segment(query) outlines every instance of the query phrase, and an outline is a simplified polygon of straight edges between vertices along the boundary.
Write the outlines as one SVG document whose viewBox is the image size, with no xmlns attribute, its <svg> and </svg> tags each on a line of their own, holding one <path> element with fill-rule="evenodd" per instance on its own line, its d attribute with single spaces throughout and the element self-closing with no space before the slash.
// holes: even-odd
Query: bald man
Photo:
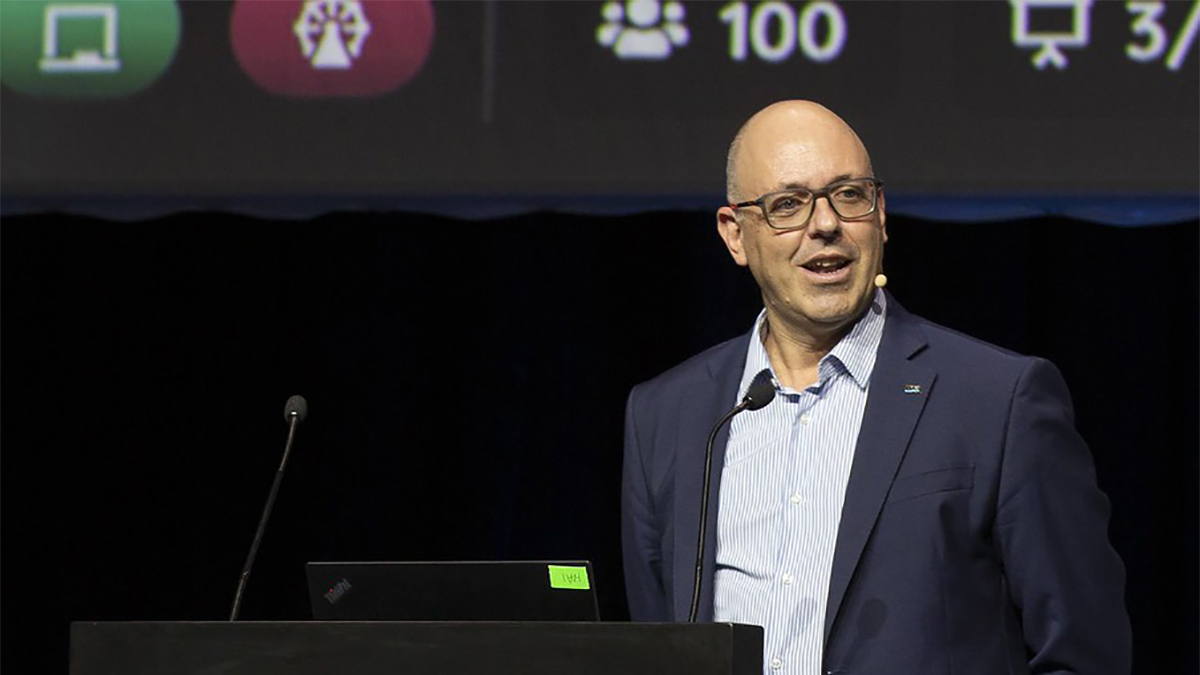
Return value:
<svg viewBox="0 0 1200 675">
<path fill-rule="evenodd" d="M 1131 637 L 1123 601 L 1124 569 L 1107 538 L 1109 504 L 1096 484 L 1090 452 L 1074 429 L 1069 394 L 1055 366 L 975 340 L 910 315 L 883 289 L 882 262 L 887 235 L 884 193 L 862 141 L 839 116 L 813 102 L 787 101 L 768 106 L 746 122 L 731 144 L 727 166 L 728 205 L 717 210 L 717 229 L 735 263 L 749 268 L 761 291 L 763 310 L 748 333 L 710 349 L 632 390 L 627 405 L 622 511 L 625 574 L 632 617 L 642 621 L 685 621 L 691 605 L 706 438 L 713 423 L 745 396 L 754 376 L 766 368 L 774 379 L 777 395 L 767 407 L 738 415 L 716 438 L 709 510 L 699 618 L 764 626 L 764 674 L 870 673 L 903 674 L 1129 673 Z"/>
</svg>

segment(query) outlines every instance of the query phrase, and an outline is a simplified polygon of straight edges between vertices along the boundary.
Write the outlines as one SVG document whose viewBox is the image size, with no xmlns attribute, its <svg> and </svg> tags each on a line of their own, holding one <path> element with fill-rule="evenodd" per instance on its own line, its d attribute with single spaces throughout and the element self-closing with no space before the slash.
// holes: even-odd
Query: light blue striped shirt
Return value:
<svg viewBox="0 0 1200 675">
<path fill-rule="evenodd" d="M 717 620 L 764 626 L 764 672 L 768 674 L 819 675 L 821 666 L 824 622 L 837 531 L 856 444 L 866 404 L 870 380 L 886 317 L 886 296 L 878 289 L 871 306 L 845 337 L 818 364 L 818 382 L 802 391 L 780 388 L 774 401 L 765 408 L 736 416 L 731 426 L 720 487 L 713 617 Z M 751 339 L 737 400 L 744 396 L 754 375 L 771 364 L 761 339 Z M 765 311 L 757 318 L 753 335 L 761 337 Z"/>
</svg>

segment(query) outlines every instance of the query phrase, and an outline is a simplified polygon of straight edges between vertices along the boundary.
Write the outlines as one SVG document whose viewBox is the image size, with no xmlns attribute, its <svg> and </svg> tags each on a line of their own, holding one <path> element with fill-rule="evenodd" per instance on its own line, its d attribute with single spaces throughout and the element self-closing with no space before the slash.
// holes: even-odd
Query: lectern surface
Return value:
<svg viewBox="0 0 1200 675">
<path fill-rule="evenodd" d="M 414 675 L 458 673 L 489 675 L 611 675 L 662 675 L 668 673 L 695 675 L 760 675 L 763 631 L 759 627 L 730 624 L 637 624 L 621 623 L 453 622 L 77 622 L 72 625 L 70 674 L 75 675 Z"/>
</svg>

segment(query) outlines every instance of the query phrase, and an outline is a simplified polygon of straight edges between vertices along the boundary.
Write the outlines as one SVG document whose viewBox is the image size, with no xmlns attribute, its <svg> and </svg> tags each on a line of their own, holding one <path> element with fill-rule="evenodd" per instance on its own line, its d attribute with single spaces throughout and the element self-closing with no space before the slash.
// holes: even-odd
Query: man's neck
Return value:
<svg viewBox="0 0 1200 675">
<path fill-rule="evenodd" d="M 768 308 L 760 336 L 777 380 L 786 387 L 799 391 L 818 382 L 818 364 L 853 327 L 854 321 L 824 330 L 820 327 L 807 326 L 801 327 L 792 325 L 773 315 Z"/>
</svg>

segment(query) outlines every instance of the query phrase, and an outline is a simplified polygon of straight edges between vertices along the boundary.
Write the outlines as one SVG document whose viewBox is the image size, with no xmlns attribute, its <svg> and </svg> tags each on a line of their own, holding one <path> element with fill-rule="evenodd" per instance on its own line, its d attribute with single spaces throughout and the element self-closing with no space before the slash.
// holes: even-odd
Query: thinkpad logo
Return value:
<svg viewBox="0 0 1200 675">
<path fill-rule="evenodd" d="M 336 604 L 352 587 L 349 581 L 344 578 L 339 581 L 326 593 L 323 596 L 331 605 Z"/>
</svg>

